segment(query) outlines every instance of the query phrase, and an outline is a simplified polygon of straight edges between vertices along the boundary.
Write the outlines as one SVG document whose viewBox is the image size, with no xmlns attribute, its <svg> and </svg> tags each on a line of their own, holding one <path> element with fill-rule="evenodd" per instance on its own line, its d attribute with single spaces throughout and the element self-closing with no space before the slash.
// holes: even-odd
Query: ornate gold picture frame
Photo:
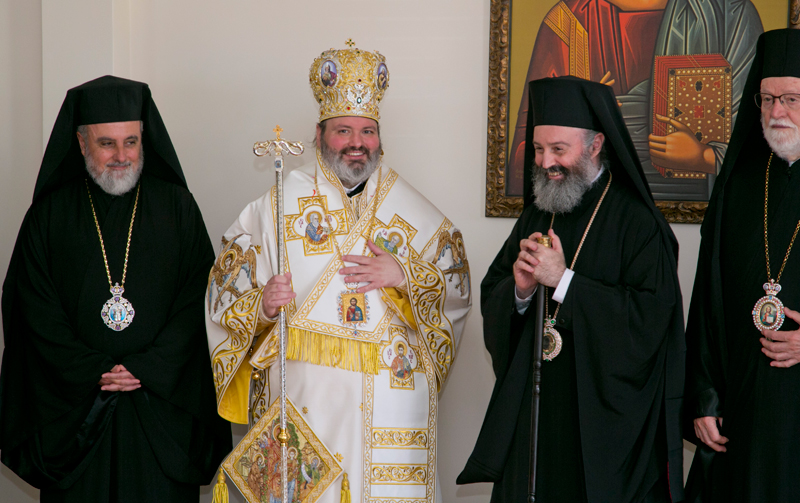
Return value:
<svg viewBox="0 0 800 503">
<path fill-rule="evenodd" d="M 516 47 L 512 47 L 512 40 L 519 40 L 516 36 L 512 39 L 513 20 L 530 31 L 535 38 L 540 23 L 544 24 L 544 18 L 528 19 L 531 9 L 549 9 L 560 2 L 553 0 L 545 6 L 531 6 L 538 3 L 531 0 L 516 0 L 516 9 L 512 9 L 512 0 L 491 0 L 490 9 L 489 72 L 487 144 L 486 198 L 485 215 L 489 217 L 518 217 L 524 207 L 520 190 L 510 190 L 509 176 L 517 176 L 509 167 L 509 153 L 513 139 L 513 130 L 519 104 L 519 91 L 512 92 L 512 84 L 517 85 L 516 80 L 512 82 L 512 62 L 516 65 L 513 70 L 518 73 L 519 57 L 527 51 L 527 58 L 531 56 L 530 45 L 519 49 L 520 53 L 512 59 L 512 54 Z M 752 0 L 760 14 L 764 31 L 784 26 L 773 12 L 788 12 L 788 26 L 800 29 L 800 0 Z M 701 223 L 708 201 L 688 200 L 662 200 L 656 194 L 656 204 L 670 223 Z M 600 80 L 600 76 L 593 76 L 591 80 Z"/>
</svg>

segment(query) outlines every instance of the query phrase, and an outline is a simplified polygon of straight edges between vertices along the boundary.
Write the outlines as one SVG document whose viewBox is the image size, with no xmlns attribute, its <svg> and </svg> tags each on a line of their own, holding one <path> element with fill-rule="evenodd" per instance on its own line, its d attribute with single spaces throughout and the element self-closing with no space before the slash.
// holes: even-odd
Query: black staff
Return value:
<svg viewBox="0 0 800 503">
<path fill-rule="evenodd" d="M 530 443 L 530 466 L 529 489 L 529 502 L 534 503 L 536 499 L 536 483 L 537 461 L 538 435 L 540 402 L 543 354 L 543 332 L 545 320 L 545 311 L 546 293 L 544 288 L 538 285 L 536 299 L 536 318 L 533 349 L 533 386 Z M 539 244 L 546 247 L 551 247 L 551 237 L 543 236 L 536 239 Z"/>
</svg>

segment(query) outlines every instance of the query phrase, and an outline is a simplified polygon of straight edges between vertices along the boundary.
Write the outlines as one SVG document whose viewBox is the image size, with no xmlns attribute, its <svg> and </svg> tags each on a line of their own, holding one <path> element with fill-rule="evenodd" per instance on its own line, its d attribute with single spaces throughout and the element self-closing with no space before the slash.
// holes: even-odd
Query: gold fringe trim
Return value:
<svg viewBox="0 0 800 503">
<path fill-rule="evenodd" d="M 225 476 L 222 468 L 219 468 L 218 481 L 213 490 L 213 494 L 212 503 L 229 503 L 229 494 L 227 486 L 225 482 Z"/>
<path fill-rule="evenodd" d="M 288 327 L 287 342 L 287 358 L 291 360 L 302 361 L 317 365 L 339 368 L 350 371 L 374 374 L 379 374 L 379 365 L 380 353 L 378 344 L 364 341 L 359 341 Z"/>
</svg>

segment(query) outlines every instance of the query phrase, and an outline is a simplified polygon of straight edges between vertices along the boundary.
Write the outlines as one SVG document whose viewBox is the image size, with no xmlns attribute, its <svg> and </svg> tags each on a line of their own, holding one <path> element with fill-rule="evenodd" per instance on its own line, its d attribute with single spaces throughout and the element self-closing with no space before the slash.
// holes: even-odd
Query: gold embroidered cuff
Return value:
<svg viewBox="0 0 800 503">
<path fill-rule="evenodd" d="M 255 333 L 258 334 L 262 333 L 265 330 L 273 325 L 278 319 L 278 314 L 273 318 L 267 317 L 263 310 L 263 303 L 260 303 L 258 310 L 258 320 Z"/>
<path fill-rule="evenodd" d="M 407 281 L 404 279 L 400 284 L 395 287 L 398 291 L 400 291 L 403 295 L 408 296 L 409 294 L 408 286 L 407 285 Z"/>
</svg>

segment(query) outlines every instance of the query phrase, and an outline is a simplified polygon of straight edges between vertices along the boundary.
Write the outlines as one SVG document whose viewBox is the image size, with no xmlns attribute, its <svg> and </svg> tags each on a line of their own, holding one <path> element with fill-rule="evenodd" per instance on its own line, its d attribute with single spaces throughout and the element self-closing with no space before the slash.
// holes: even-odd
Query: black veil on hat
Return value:
<svg viewBox="0 0 800 503">
<path fill-rule="evenodd" d="M 736 120 L 727 151 L 715 183 L 701 229 L 701 244 L 688 318 L 686 337 L 688 349 L 687 356 L 686 412 L 684 420 L 686 439 L 698 445 L 687 482 L 687 501 L 697 501 L 697 494 L 707 483 L 715 453 L 697 439 L 689 425 L 697 416 L 717 415 L 721 411 L 722 397 L 716 391 L 713 379 L 727 379 L 728 348 L 725 331 L 725 318 L 723 304 L 722 270 L 720 265 L 722 222 L 726 200 L 726 185 L 734 171 L 748 168 L 744 163 L 737 163 L 743 148 L 767 152 L 771 150 L 764 136 L 760 120 L 760 111 L 753 97 L 760 91 L 761 79 L 773 77 L 800 77 L 800 29 L 779 29 L 762 33 L 757 41 L 755 53 L 742 94 Z M 701 366 L 714 369 L 707 375 L 690 370 Z"/>
<path fill-rule="evenodd" d="M 660 211 L 656 207 L 633 144 L 619 109 L 616 98 L 610 86 L 570 76 L 534 80 L 529 83 L 530 105 L 527 119 L 524 179 L 524 207 L 529 206 L 533 201 L 533 189 L 532 185 L 534 162 L 533 132 L 536 125 L 553 125 L 589 129 L 603 133 L 605 137 L 605 146 L 610 168 L 615 180 L 633 188 L 648 206 L 658 222 L 677 260 L 678 246 L 671 229 Z"/>
<path fill-rule="evenodd" d="M 33 197 L 34 201 L 73 178 L 86 174 L 85 162 L 80 150 L 76 132 L 78 126 L 111 122 L 144 121 L 143 146 L 145 154 L 145 173 L 186 188 L 186 182 L 174 148 L 147 84 L 112 76 L 104 76 L 88 82 L 69 90 L 59 112 L 44 154 Z"/>
<path fill-rule="evenodd" d="M 756 50 L 743 91 L 736 120 L 727 151 L 710 199 L 712 201 L 720 198 L 722 190 L 733 170 L 742 148 L 745 144 L 750 148 L 759 143 L 766 145 L 760 122 L 760 111 L 754 100 L 755 94 L 759 92 L 762 79 L 773 77 L 800 77 L 800 30 L 787 28 L 763 32 L 757 41 Z"/>
</svg>

